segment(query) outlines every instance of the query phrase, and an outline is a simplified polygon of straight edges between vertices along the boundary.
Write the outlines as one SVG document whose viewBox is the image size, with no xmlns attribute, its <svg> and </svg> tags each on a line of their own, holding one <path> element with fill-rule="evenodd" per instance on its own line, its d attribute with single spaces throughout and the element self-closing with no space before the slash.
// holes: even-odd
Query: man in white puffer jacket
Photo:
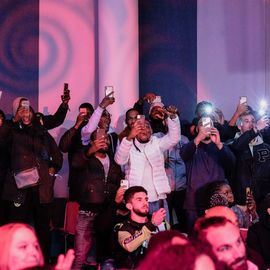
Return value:
<svg viewBox="0 0 270 270">
<path fill-rule="evenodd" d="M 134 186 L 142 186 L 148 191 L 149 205 L 149 212 L 150 214 L 158 210 L 159 208 L 163 207 L 167 210 L 166 220 L 169 220 L 168 209 L 166 199 L 166 194 L 171 192 L 164 166 L 164 152 L 178 143 L 180 139 L 180 121 L 174 110 L 173 112 L 165 111 L 169 117 L 165 120 L 168 121 L 168 132 L 163 138 L 158 138 L 152 135 L 152 130 L 150 124 L 147 120 L 143 121 L 139 120 L 135 122 L 129 135 L 123 139 L 116 152 L 115 157 L 115 161 L 120 165 L 124 165 L 125 169 L 125 179 L 129 181 L 129 187 Z"/>
</svg>

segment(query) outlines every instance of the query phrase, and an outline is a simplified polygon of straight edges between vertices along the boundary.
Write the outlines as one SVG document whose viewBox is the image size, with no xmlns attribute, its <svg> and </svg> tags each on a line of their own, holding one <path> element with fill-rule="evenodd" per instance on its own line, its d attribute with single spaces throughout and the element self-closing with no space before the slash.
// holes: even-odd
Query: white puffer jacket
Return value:
<svg viewBox="0 0 270 270">
<path fill-rule="evenodd" d="M 144 165 L 147 159 L 151 165 L 153 169 L 152 173 L 153 177 L 153 181 L 156 191 L 159 196 L 163 194 L 170 193 L 171 189 L 170 188 L 168 179 L 165 171 L 164 164 L 164 157 L 163 152 L 167 150 L 175 145 L 179 142 L 180 138 L 180 122 L 178 117 L 172 119 L 168 118 L 168 133 L 164 137 L 160 138 L 154 137 L 156 136 L 151 136 L 150 141 L 144 145 L 144 152 L 141 145 L 135 138 L 135 143 L 138 149 L 133 145 L 133 141 L 129 141 L 125 138 L 123 139 L 116 152 L 115 157 L 115 161 L 120 165 L 125 165 L 125 177 L 129 182 L 129 186 L 133 186 L 137 185 L 141 187 L 143 180 Z M 139 148 L 142 152 L 138 151 Z"/>
</svg>

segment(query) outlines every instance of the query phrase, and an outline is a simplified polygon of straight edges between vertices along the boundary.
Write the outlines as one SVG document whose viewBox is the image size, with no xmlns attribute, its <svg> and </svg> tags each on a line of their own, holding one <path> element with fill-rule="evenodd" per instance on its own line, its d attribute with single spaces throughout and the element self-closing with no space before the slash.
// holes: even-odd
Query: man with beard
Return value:
<svg viewBox="0 0 270 270">
<path fill-rule="evenodd" d="M 220 142 L 220 136 L 218 131 L 210 121 L 210 126 L 205 126 L 205 122 L 203 125 L 203 118 L 201 118 L 198 123 L 197 130 L 197 135 L 195 139 L 184 145 L 180 150 L 181 156 L 186 166 L 187 183 L 186 196 L 184 204 L 184 208 L 186 212 L 187 231 L 191 234 L 195 220 L 200 216 L 203 216 L 205 210 L 208 206 L 206 195 L 206 190 L 209 183 L 219 180 L 226 180 L 226 173 L 228 173 L 232 170 L 234 163 L 234 156 L 228 147 Z"/>
<path fill-rule="evenodd" d="M 121 142 L 123 138 L 128 136 L 133 126 L 137 119 L 137 117 L 139 114 L 139 113 L 136 109 L 132 108 L 126 111 L 125 118 L 126 127 L 122 130 L 118 136 L 118 137 Z"/>
<path fill-rule="evenodd" d="M 94 110 L 92 105 L 89 103 L 84 103 L 79 106 L 79 113 L 76 119 L 74 126 L 67 130 L 62 136 L 59 143 L 59 149 L 64 153 L 68 153 L 69 173 L 68 185 L 69 187 L 69 200 L 73 201 L 77 201 L 77 191 L 78 187 L 77 182 L 77 175 L 76 171 L 72 166 L 72 160 L 73 156 L 78 150 L 82 148 L 81 137 L 81 130 L 87 123 Z"/>
<path fill-rule="evenodd" d="M 206 243 L 211 245 L 213 253 L 214 253 L 218 261 L 222 262 L 226 265 L 228 269 L 235 270 L 256 270 L 259 268 L 247 259 L 246 254 L 246 250 L 245 245 L 241 236 L 239 228 L 224 217 L 210 217 L 208 218 L 202 218 L 197 221 L 195 225 L 195 232 L 197 239 L 203 243 Z"/>
<path fill-rule="evenodd" d="M 117 205 L 123 200 L 124 188 L 119 188 L 120 179 L 122 179 L 122 175 L 121 168 L 115 163 L 112 155 L 109 149 L 109 141 L 107 133 L 100 134 L 96 129 L 91 135 L 91 143 L 80 152 L 75 153 L 72 160 L 72 167 L 77 170 L 77 178 L 79 210 L 78 218 L 75 235 L 75 257 L 73 269 L 81 269 L 86 262 L 87 257 L 89 250 L 93 247 L 94 243 L 95 235 L 97 231 L 99 219 L 103 220 L 102 224 L 103 229 L 99 228 L 99 234 L 108 235 L 113 227 L 113 222 L 112 220 L 116 212 Z M 97 241 L 97 249 L 101 245 L 106 244 L 102 241 Z M 100 254 L 103 258 L 107 255 Z"/>
<path fill-rule="evenodd" d="M 115 260 L 117 269 L 122 268 L 134 269 L 142 258 L 144 254 L 151 236 L 151 233 L 157 231 L 157 226 L 161 224 L 165 218 L 166 212 L 165 208 L 161 208 L 157 211 L 153 213 L 151 219 L 148 218 L 149 210 L 149 206 L 147 192 L 143 187 L 139 186 L 133 186 L 126 190 L 124 195 L 124 199 L 127 208 L 130 212 L 129 218 L 122 223 L 116 225 L 115 228 L 117 235 L 118 244 L 119 244 L 118 250 L 115 255 Z"/>
<path fill-rule="evenodd" d="M 166 194 L 171 192 L 164 165 L 164 152 L 174 146 L 180 139 L 180 124 L 179 119 L 175 111 L 173 112 L 165 111 L 168 116 L 168 132 L 165 136 L 158 138 L 152 135 L 152 130 L 150 124 L 147 120 L 140 120 L 136 121 L 127 137 L 123 138 L 115 154 L 115 161 L 120 165 L 124 165 L 125 171 L 125 177 L 129 182 L 129 186 L 142 186 L 147 190 L 149 198 L 149 210 L 150 214 L 162 207 L 163 207 L 167 210 Z M 169 215 L 167 215 L 165 220 L 169 221 Z"/>
</svg>

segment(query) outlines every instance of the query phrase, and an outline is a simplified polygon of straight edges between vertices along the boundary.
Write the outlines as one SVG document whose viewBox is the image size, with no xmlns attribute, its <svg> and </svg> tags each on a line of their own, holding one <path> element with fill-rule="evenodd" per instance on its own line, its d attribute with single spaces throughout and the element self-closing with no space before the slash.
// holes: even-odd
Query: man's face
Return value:
<svg viewBox="0 0 270 270">
<path fill-rule="evenodd" d="M 230 269 L 237 270 L 247 270 L 246 252 L 244 243 L 241 237 L 239 229 L 234 225 L 228 222 L 223 226 L 215 227 L 213 226 L 208 228 L 207 231 L 206 238 L 212 247 L 214 253 L 219 261 L 224 262 Z"/>
<path fill-rule="evenodd" d="M 111 117 L 110 113 L 106 110 L 104 110 L 100 119 L 98 126 L 99 128 L 104 129 L 107 131 L 109 130 L 109 128 L 111 121 Z"/>
<path fill-rule="evenodd" d="M 152 119 L 156 119 L 156 120 L 158 119 L 163 120 L 165 116 L 165 114 L 163 108 L 159 106 L 154 106 L 151 111 L 150 115 Z"/>
<path fill-rule="evenodd" d="M 129 208 L 130 211 L 133 212 L 139 216 L 140 216 L 144 217 L 148 215 L 149 211 L 149 207 L 148 198 L 147 194 L 144 192 L 136 192 L 133 197 L 129 203 L 128 203 L 130 207 Z"/>
<path fill-rule="evenodd" d="M 136 121 L 137 119 L 137 115 L 139 114 L 138 111 L 134 110 L 132 110 L 128 112 L 126 120 L 126 123 L 129 129 L 131 129 Z"/>
<path fill-rule="evenodd" d="M 23 124 L 26 125 L 30 125 L 32 123 L 33 115 L 32 111 L 30 109 L 24 108 L 24 110 L 23 108 L 21 112 L 20 110 L 21 119 Z"/>
<path fill-rule="evenodd" d="M 143 128 L 136 137 L 139 142 L 143 143 L 147 143 L 149 141 L 152 134 L 152 130 L 149 122 L 147 121 L 145 121 L 145 124 Z"/>
<path fill-rule="evenodd" d="M 255 119 L 253 115 L 244 115 L 246 116 L 242 116 L 241 119 L 242 119 L 240 125 L 238 125 L 238 127 L 242 134 L 243 133 L 247 131 L 250 130 L 255 127 L 256 123 Z"/>
</svg>

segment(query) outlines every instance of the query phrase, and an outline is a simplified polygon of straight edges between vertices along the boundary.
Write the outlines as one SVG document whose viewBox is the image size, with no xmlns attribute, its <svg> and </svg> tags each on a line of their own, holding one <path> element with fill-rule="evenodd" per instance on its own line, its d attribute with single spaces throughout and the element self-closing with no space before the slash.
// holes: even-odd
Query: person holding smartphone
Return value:
<svg viewBox="0 0 270 270">
<path fill-rule="evenodd" d="M 94 110 L 93 106 L 89 103 L 82 103 L 79 107 L 78 111 L 79 111 L 75 122 L 73 126 L 64 133 L 60 139 L 59 146 L 60 150 L 64 153 L 68 153 L 69 173 L 68 179 L 69 195 L 69 200 L 73 201 L 77 201 L 78 199 L 77 173 L 77 171 L 73 168 L 72 164 L 72 160 L 75 153 L 80 150 L 83 146 L 81 140 L 81 131 L 83 127 L 87 124 Z"/>
<path fill-rule="evenodd" d="M 118 205 L 122 200 L 126 188 L 120 187 L 120 180 L 124 178 L 120 166 L 114 161 L 112 153 L 109 150 L 110 141 L 108 135 L 105 130 L 97 129 L 91 135 L 91 141 L 89 145 L 85 146 L 82 150 L 75 153 L 72 160 L 72 166 L 77 172 L 77 181 L 76 181 L 78 193 L 79 212 L 75 236 L 75 261 L 72 269 L 82 269 L 83 264 L 87 263 L 86 261 L 89 250 L 93 247 L 95 234 L 98 237 L 97 242 L 97 247 L 102 253 L 96 255 L 101 261 L 106 258 L 106 253 L 109 246 L 108 241 L 111 230 L 113 227 L 113 219 Z M 103 238 L 100 241 L 99 237 Z"/>
<path fill-rule="evenodd" d="M 160 208 L 160 204 L 159 200 L 164 200 L 164 207 L 167 211 L 166 220 L 169 221 L 169 213 L 166 199 L 167 193 L 171 193 L 171 190 L 164 166 L 164 152 L 180 141 L 180 122 L 177 114 L 166 111 L 168 118 L 168 133 L 160 139 L 152 135 L 152 130 L 149 122 L 145 119 L 143 125 L 141 120 L 136 120 L 130 132 L 127 137 L 123 138 L 115 154 L 115 161 L 120 165 L 124 165 L 126 175 L 125 177 L 129 182 L 129 186 L 142 186 L 147 190 L 149 199 L 150 211 L 151 214 Z"/>
<path fill-rule="evenodd" d="M 236 203 L 242 205 L 246 203 L 246 188 L 249 187 L 252 191 L 256 203 L 259 207 L 261 201 L 263 200 L 266 194 L 270 192 L 270 145 L 264 142 L 262 134 L 264 130 L 269 128 L 269 118 L 265 117 L 259 118 L 251 111 L 247 111 L 240 116 L 237 122 L 238 129 L 240 130 L 230 146 L 236 157 L 236 166 L 234 176 L 231 184 L 233 192 L 235 196 Z"/>
<path fill-rule="evenodd" d="M 6 175 L 3 186 L 2 197 L 6 202 L 8 216 L 6 222 L 33 222 L 44 253 L 47 262 L 50 256 L 50 232 L 51 210 L 53 198 L 55 175 L 62 167 L 63 157 L 55 141 L 45 128 L 38 123 L 34 121 L 34 112 L 28 100 L 20 98 L 13 105 L 13 109 L 15 113 L 15 120 L 3 125 L 0 129 L 0 148 L 6 147 L 8 152 L 7 156 L 9 157 Z M 19 185 L 16 176 L 17 174 L 27 175 L 19 183 L 25 184 L 35 177 L 35 180 L 30 182 L 31 185 Z M 36 173 L 32 178 L 26 171 L 33 171 Z"/>
<path fill-rule="evenodd" d="M 113 88 L 105 88 L 105 96 L 100 103 L 91 116 L 87 124 L 82 128 L 81 133 L 81 137 L 82 143 L 83 145 L 87 145 L 89 143 L 91 134 L 93 131 L 97 129 L 97 127 L 103 128 L 107 128 L 107 132 L 109 129 L 110 121 L 110 117 L 109 113 L 106 109 L 107 107 L 115 102 L 115 98 L 112 96 L 114 92 L 113 93 Z M 103 127 L 99 126 L 102 125 Z M 115 146 L 116 148 L 116 143 Z"/>
<path fill-rule="evenodd" d="M 183 146 L 180 150 L 180 154 L 186 166 L 187 185 L 186 192 L 186 196 L 184 202 L 184 207 L 186 214 L 186 219 L 187 233 L 189 234 L 192 232 L 194 223 L 198 217 L 203 216 L 205 210 L 208 206 L 207 199 L 205 195 L 207 186 L 212 182 L 219 180 L 225 180 L 230 174 L 230 172 L 234 166 L 235 158 L 229 147 L 223 144 L 220 139 L 219 131 L 214 126 L 213 128 L 212 120 L 208 118 L 206 119 L 202 117 L 199 121 L 196 128 L 196 137 Z"/>
<path fill-rule="evenodd" d="M 59 126 L 64 122 L 69 106 L 68 104 L 71 98 L 70 97 L 70 91 L 68 88 L 68 84 L 64 83 L 64 88 L 63 95 L 61 95 L 61 98 L 62 102 L 59 106 L 56 112 L 52 115 L 45 115 L 40 112 L 37 113 L 37 116 L 34 116 L 36 122 L 40 124 L 46 128 L 48 130 L 55 128 Z M 29 99 L 25 97 L 17 97 L 13 102 L 13 116 L 12 121 L 17 123 L 20 119 L 23 112 L 24 111 L 25 113 L 25 106 L 21 106 L 23 102 L 24 103 L 28 101 L 29 103 Z"/>
</svg>

